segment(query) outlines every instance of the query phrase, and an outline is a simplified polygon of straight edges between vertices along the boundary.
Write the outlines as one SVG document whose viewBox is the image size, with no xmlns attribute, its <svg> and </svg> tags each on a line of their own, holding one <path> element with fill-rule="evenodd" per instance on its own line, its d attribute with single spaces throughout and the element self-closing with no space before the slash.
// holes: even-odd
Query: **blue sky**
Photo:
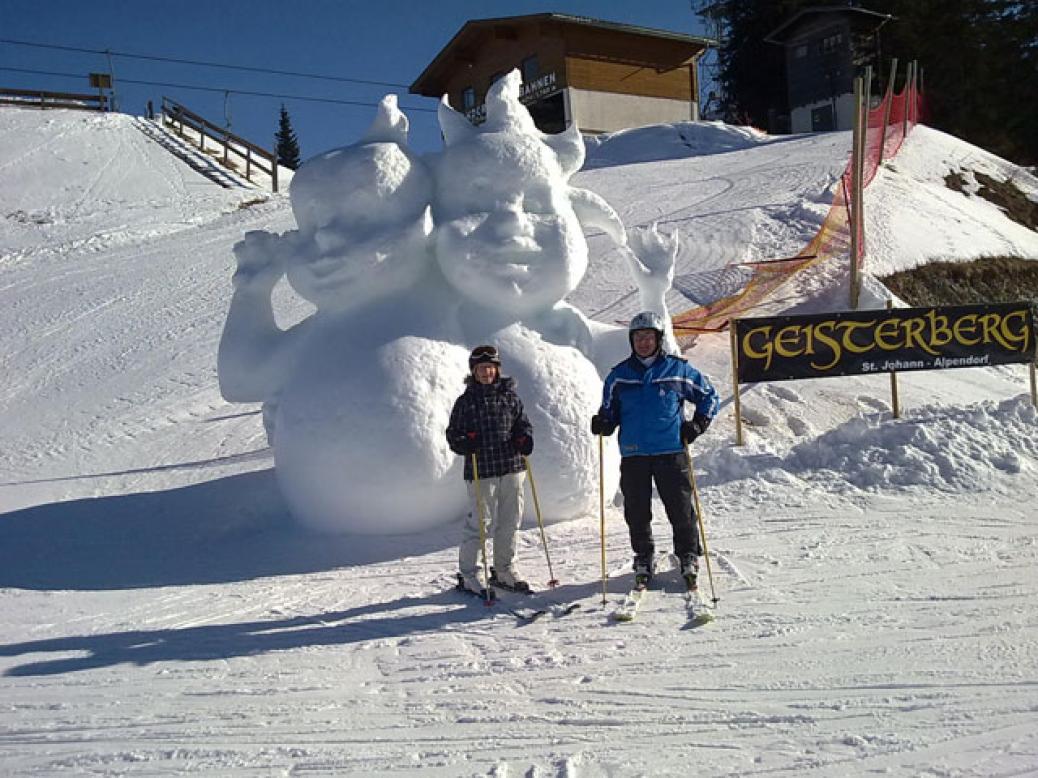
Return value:
<svg viewBox="0 0 1038 778">
<path fill-rule="evenodd" d="M 698 35 L 706 34 L 689 0 L 499 0 L 364 0 L 221 0 L 206 3 L 147 0 L 0 0 L 0 86 L 89 93 L 88 72 L 108 72 L 108 58 L 102 54 L 23 46 L 7 41 L 21 41 L 78 48 L 320 74 L 388 84 L 358 84 L 143 60 L 117 55 L 111 57 L 120 111 L 142 115 L 150 98 L 157 106 L 164 94 L 223 127 L 229 119 L 231 130 L 260 145 L 271 149 L 280 105 L 284 101 L 299 139 L 303 158 L 358 140 L 374 116 L 374 106 L 385 93 L 396 92 L 410 120 L 412 145 L 421 152 L 440 148 L 434 100 L 407 94 L 407 88 L 466 20 L 556 11 Z M 293 95 L 362 103 L 357 105 L 303 101 Z M 247 95 L 234 90 L 289 96 L 284 98 Z M 173 85 L 191 85 L 217 91 L 195 90 Z M 129 83 L 133 81 L 159 82 L 167 86 Z M 46 75 L 24 71 L 44 71 L 72 76 Z"/>
</svg>

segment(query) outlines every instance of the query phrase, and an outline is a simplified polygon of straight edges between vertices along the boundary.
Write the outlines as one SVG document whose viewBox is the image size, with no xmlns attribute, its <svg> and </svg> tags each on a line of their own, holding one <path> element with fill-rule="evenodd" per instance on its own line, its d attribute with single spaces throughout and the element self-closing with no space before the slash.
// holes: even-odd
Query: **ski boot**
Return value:
<svg viewBox="0 0 1038 778">
<path fill-rule="evenodd" d="M 651 557 L 636 556 L 632 566 L 635 576 L 635 584 L 634 588 L 642 590 L 646 589 L 652 577 L 653 570 Z"/>
<path fill-rule="evenodd" d="M 698 590 L 698 560 L 694 554 L 687 554 L 680 558 L 679 562 L 681 575 L 689 592 L 694 592 Z"/>
<path fill-rule="evenodd" d="M 478 577 L 473 575 L 464 575 L 458 571 L 456 589 L 467 594 L 479 597 L 491 603 L 496 601 L 496 594 L 493 588 L 488 589 L 482 585 Z"/>
<path fill-rule="evenodd" d="M 518 578 L 513 569 L 506 569 L 498 573 L 495 568 L 491 567 L 491 584 L 499 588 L 522 594 L 532 594 L 532 589 L 527 582 Z"/>
</svg>

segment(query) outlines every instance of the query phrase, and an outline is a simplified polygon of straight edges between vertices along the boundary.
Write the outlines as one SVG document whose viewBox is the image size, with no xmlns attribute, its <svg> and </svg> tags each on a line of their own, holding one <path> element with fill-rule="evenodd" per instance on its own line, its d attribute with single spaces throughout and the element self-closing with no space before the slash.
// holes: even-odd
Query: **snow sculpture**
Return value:
<svg viewBox="0 0 1038 778">
<path fill-rule="evenodd" d="M 324 153 L 303 165 L 294 178 L 289 193 L 299 229 L 280 235 L 252 231 L 234 248 L 239 268 L 234 277 L 234 291 L 218 354 L 218 371 L 222 395 L 233 402 L 264 402 L 264 418 L 274 450 L 277 479 L 293 515 L 307 525 L 321 530 L 389 533 L 425 528 L 461 514 L 465 497 L 454 478 L 456 463 L 442 436 L 450 406 L 434 402 L 467 371 L 467 348 L 419 337 L 444 317 L 435 305 L 438 272 L 429 250 L 431 178 L 425 164 L 406 148 L 407 121 L 390 95 L 383 101 L 368 135 L 355 145 Z M 311 317 L 284 332 L 275 325 L 271 292 L 283 274 L 297 293 L 318 309 Z"/>
<path fill-rule="evenodd" d="M 487 122 L 476 128 L 444 102 L 439 109 L 446 149 L 423 160 L 407 150 L 407 122 L 392 96 L 385 97 L 370 132 L 358 143 L 311 159 L 297 173 L 289 190 L 298 229 L 279 235 L 251 231 L 235 248 L 234 292 L 218 355 L 220 386 L 226 400 L 264 403 L 264 419 L 274 448 L 277 478 L 293 515 L 309 526 L 324 530 L 384 534 L 424 529 L 458 519 L 466 509 L 460 459 L 449 451 L 443 435 L 449 411 L 466 375 L 468 348 L 479 342 L 495 343 L 502 351 L 505 372 L 514 375 L 535 430 L 534 466 L 542 509 L 548 522 L 597 511 L 599 466 L 596 440 L 587 431 L 588 419 L 600 402 L 602 372 L 629 352 L 625 330 L 591 322 L 564 299 L 579 283 L 589 263 L 583 228 L 601 228 L 623 248 L 628 237 L 618 216 L 601 197 L 567 183 L 583 162 L 584 145 L 576 129 L 550 137 L 539 132 L 519 99 L 520 75 L 515 71 L 499 80 L 487 96 Z M 646 307 L 666 314 L 664 295 L 670 286 L 677 244 L 652 229 L 633 233 L 632 250 L 624 249 Z M 270 293 L 281 276 L 317 309 L 310 318 L 285 331 L 275 325 Z M 609 439 L 604 470 L 608 495 L 616 491 L 619 453 Z"/>
</svg>

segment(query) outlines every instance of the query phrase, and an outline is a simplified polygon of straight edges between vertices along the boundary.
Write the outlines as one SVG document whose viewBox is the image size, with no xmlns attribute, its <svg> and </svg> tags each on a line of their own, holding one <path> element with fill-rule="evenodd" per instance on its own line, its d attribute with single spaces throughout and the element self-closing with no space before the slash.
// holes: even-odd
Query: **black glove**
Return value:
<svg viewBox="0 0 1038 778">
<path fill-rule="evenodd" d="M 593 435 L 600 435 L 609 436 L 616 430 L 616 424 L 596 413 L 591 419 L 591 431 Z"/>
<path fill-rule="evenodd" d="M 512 444 L 515 450 L 520 454 L 524 456 L 529 456 L 533 450 L 533 440 L 531 435 L 525 434 L 521 434 L 512 438 Z"/>
<path fill-rule="evenodd" d="M 694 415 L 692 420 L 683 421 L 681 425 L 681 437 L 683 444 L 688 445 L 705 432 L 711 423 L 711 419 L 697 412 Z"/>
<path fill-rule="evenodd" d="M 470 455 L 476 453 L 479 447 L 478 436 L 477 432 L 472 431 L 462 434 L 456 435 L 451 442 L 451 447 L 454 452 L 463 456 Z"/>
</svg>

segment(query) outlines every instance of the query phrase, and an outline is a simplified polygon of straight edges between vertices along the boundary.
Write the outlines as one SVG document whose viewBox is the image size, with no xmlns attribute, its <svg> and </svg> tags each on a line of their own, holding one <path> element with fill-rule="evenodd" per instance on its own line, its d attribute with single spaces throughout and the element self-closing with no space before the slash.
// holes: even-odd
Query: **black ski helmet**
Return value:
<svg viewBox="0 0 1038 778">
<path fill-rule="evenodd" d="M 469 365 L 470 371 L 473 371 L 478 364 L 485 363 L 493 364 L 499 368 L 501 364 L 500 356 L 496 347 L 492 345 L 481 345 L 474 348 L 469 355 Z"/>
</svg>

